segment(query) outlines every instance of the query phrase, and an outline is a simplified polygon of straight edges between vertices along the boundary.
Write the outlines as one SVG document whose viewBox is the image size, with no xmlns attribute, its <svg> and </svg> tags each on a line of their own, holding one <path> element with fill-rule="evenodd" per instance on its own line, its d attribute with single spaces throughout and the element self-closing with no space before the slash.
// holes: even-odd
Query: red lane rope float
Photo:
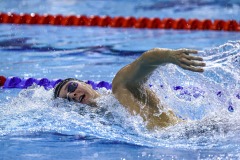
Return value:
<svg viewBox="0 0 240 160">
<path fill-rule="evenodd" d="M 0 87 L 4 85 L 6 81 L 6 78 L 4 76 L 0 76 Z"/>
<path fill-rule="evenodd" d="M 50 25 L 73 26 L 90 26 L 111 27 L 134 28 L 160 29 L 173 29 L 196 30 L 211 30 L 234 31 L 240 31 L 240 24 L 235 20 L 216 20 L 212 21 L 208 19 L 202 20 L 195 19 L 191 19 L 187 20 L 182 18 L 181 19 L 163 18 L 165 19 L 141 17 L 140 18 L 130 17 L 123 17 L 121 16 L 117 17 L 101 16 L 103 17 L 97 16 L 91 16 L 81 15 L 77 16 L 73 15 L 69 16 L 57 15 L 41 15 L 33 13 L 29 14 L 4 13 L 0 13 L 0 23 L 22 24 L 26 24 L 30 25 L 34 24 L 43 25 Z"/>
</svg>

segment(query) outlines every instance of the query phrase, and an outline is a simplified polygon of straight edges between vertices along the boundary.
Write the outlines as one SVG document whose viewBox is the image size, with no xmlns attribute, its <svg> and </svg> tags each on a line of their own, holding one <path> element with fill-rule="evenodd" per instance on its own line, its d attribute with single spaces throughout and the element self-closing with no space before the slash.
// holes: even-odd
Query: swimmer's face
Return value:
<svg viewBox="0 0 240 160">
<path fill-rule="evenodd" d="M 92 106 L 96 106 L 95 99 L 100 96 L 98 92 L 97 92 L 89 85 L 83 82 L 75 81 L 70 81 L 64 85 L 61 89 L 59 95 L 60 98 L 65 98 L 71 101 L 77 102 L 79 103 L 86 104 Z"/>
</svg>

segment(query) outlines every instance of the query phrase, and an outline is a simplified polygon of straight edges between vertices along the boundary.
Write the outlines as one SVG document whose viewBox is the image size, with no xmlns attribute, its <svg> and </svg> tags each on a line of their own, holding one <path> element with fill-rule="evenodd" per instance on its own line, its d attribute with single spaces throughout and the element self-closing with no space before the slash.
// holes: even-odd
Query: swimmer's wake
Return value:
<svg viewBox="0 0 240 160">
<path fill-rule="evenodd" d="M 228 42 L 222 46 L 201 52 L 203 58 L 207 60 L 206 62 L 210 64 L 212 59 L 216 59 L 206 70 L 204 74 L 200 76 L 190 72 L 181 70 L 177 67 L 172 65 L 165 66 L 166 70 L 160 73 L 158 70 L 148 82 L 154 85 L 151 88 L 162 100 L 165 105 L 171 106 L 176 113 L 187 121 L 162 129 L 156 129 L 150 132 L 146 128 L 146 122 L 138 115 L 134 116 L 130 115 L 126 109 L 112 96 L 111 91 L 104 89 L 99 89 L 104 96 L 98 99 L 99 108 L 90 107 L 83 104 L 77 104 L 73 102 L 67 103 L 63 99 L 52 100 L 52 90 L 48 91 L 41 87 L 23 90 L 15 97 L 1 104 L 0 111 L 0 135 L 23 135 L 42 132 L 45 133 L 56 133 L 68 135 L 74 135 L 82 137 L 91 137 L 145 146 L 170 146 L 169 140 L 173 141 L 177 147 L 184 147 L 191 146 L 206 148 L 211 146 L 215 141 L 240 141 L 237 137 L 240 132 L 239 99 L 236 95 L 239 91 L 239 70 L 233 68 L 239 68 L 239 62 L 240 52 L 239 42 Z M 203 92 L 197 98 L 193 96 L 193 90 L 188 90 L 190 94 L 181 94 L 182 89 L 177 91 L 172 88 L 172 84 L 177 84 L 186 88 L 197 87 Z M 229 112 L 228 107 L 229 105 L 233 106 L 235 112 Z M 173 77 L 178 77 L 177 79 L 167 76 L 170 72 Z M 222 57 L 219 55 L 224 52 L 228 52 Z M 218 54 L 212 54 L 218 49 Z M 216 94 L 220 89 L 222 94 Z M 221 58 L 226 60 L 216 60 Z"/>
</svg>

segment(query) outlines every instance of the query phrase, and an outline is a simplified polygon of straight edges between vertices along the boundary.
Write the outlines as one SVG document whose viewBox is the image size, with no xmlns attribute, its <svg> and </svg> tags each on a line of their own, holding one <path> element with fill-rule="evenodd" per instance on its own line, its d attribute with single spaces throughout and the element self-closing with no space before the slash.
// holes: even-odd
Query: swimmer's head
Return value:
<svg viewBox="0 0 240 160">
<path fill-rule="evenodd" d="M 79 103 L 86 104 L 92 106 L 96 106 L 95 99 L 100 96 L 100 94 L 92 88 L 93 87 L 89 85 L 84 82 L 74 78 L 67 78 L 56 85 L 54 91 L 54 98 L 58 98 L 56 97 L 67 99 L 70 101 L 78 102 Z"/>
</svg>

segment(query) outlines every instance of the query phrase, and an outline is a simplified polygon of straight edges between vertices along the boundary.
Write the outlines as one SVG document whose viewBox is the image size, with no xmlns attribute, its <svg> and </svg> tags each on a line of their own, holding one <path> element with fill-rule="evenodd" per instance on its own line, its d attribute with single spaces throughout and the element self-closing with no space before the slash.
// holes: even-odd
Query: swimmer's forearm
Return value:
<svg viewBox="0 0 240 160">
<path fill-rule="evenodd" d="M 155 48 L 153 49 L 152 49 L 143 53 L 141 57 L 140 56 L 139 60 L 141 64 L 141 65 L 148 66 L 153 66 L 157 67 L 159 65 L 166 63 L 171 63 L 170 53 L 174 50 L 169 49 Z"/>
<path fill-rule="evenodd" d="M 132 63 L 123 68 L 120 73 L 121 73 L 121 76 L 124 80 L 124 82 L 128 83 L 128 82 L 132 84 L 134 82 L 145 82 L 147 79 L 156 68 L 160 65 L 166 63 L 170 63 L 170 56 L 169 56 L 173 50 L 167 49 L 153 48 L 155 49 L 152 49 L 143 53 L 139 58 Z M 117 77 L 121 77 L 119 76 L 117 74 Z"/>
<path fill-rule="evenodd" d="M 205 65 L 202 58 L 200 57 L 189 55 L 192 54 L 196 54 L 198 53 L 197 50 L 185 49 L 180 49 L 176 50 L 166 49 L 154 48 L 156 49 L 152 49 L 144 53 L 143 54 L 138 60 L 138 64 L 142 67 L 140 68 L 150 68 L 154 69 L 158 67 L 160 65 L 166 63 L 172 63 L 177 65 L 184 69 L 196 72 L 202 72 L 204 71 L 202 67 L 206 66 Z"/>
</svg>

